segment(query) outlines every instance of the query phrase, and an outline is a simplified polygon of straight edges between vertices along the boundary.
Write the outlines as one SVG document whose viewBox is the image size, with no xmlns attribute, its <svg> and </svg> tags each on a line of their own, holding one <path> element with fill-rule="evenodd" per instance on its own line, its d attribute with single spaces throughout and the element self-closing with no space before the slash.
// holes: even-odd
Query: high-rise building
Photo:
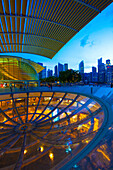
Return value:
<svg viewBox="0 0 113 170">
<path fill-rule="evenodd" d="M 58 78 L 59 76 L 60 71 L 63 71 L 63 65 L 59 63 L 58 64 Z"/>
<path fill-rule="evenodd" d="M 42 78 L 46 78 L 46 66 L 42 66 L 45 68 L 42 70 Z"/>
<path fill-rule="evenodd" d="M 102 63 L 102 58 L 98 59 L 98 65 L 101 65 Z"/>
<path fill-rule="evenodd" d="M 92 73 L 91 72 L 89 73 L 84 73 L 84 80 L 85 84 L 88 84 L 92 82 Z"/>
<path fill-rule="evenodd" d="M 66 62 L 64 65 L 64 69 L 62 70 L 67 71 L 68 69 L 68 64 Z"/>
<path fill-rule="evenodd" d="M 47 77 L 49 77 L 53 76 L 53 70 L 48 69 L 47 73 Z"/>
<path fill-rule="evenodd" d="M 109 67 L 111 65 L 110 60 L 109 58 L 107 61 L 106 59 L 106 67 Z"/>
<path fill-rule="evenodd" d="M 79 64 L 79 71 L 81 76 L 81 80 L 84 82 L 84 61 L 82 60 Z"/>
<path fill-rule="evenodd" d="M 54 68 L 54 76 L 57 77 L 58 77 L 58 69 L 57 64 Z"/>
<path fill-rule="evenodd" d="M 104 83 L 105 81 L 105 65 L 106 64 L 102 63 L 102 58 L 98 59 L 98 82 L 100 83 Z"/>
<path fill-rule="evenodd" d="M 98 73 L 96 71 L 96 67 L 92 67 L 92 82 L 95 83 L 93 82 L 98 82 Z"/>
<path fill-rule="evenodd" d="M 108 84 L 113 83 L 113 65 L 109 65 L 111 66 L 107 66 L 107 75 L 106 73 L 107 77 L 107 82 Z"/>
<path fill-rule="evenodd" d="M 84 73 L 84 61 L 82 60 L 79 64 L 79 71 L 80 73 Z"/>
<path fill-rule="evenodd" d="M 46 66 L 43 66 L 43 63 L 38 62 L 38 64 L 44 67 L 45 69 L 40 72 L 39 75 L 39 79 L 47 78 L 46 77 Z"/>
<path fill-rule="evenodd" d="M 92 73 L 96 73 L 96 67 L 92 67 Z"/>
</svg>

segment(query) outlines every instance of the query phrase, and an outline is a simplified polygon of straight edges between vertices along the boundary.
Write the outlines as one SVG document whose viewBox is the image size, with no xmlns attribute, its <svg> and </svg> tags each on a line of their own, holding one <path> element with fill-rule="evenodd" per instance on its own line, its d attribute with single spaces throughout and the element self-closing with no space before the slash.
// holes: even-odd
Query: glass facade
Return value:
<svg viewBox="0 0 113 170">
<path fill-rule="evenodd" d="M 94 138 L 98 131 L 101 127 L 104 121 L 104 112 L 100 104 L 94 100 L 84 96 L 76 94 L 69 93 L 53 92 L 24 92 L 20 93 L 14 93 L 3 95 L 0 99 L 0 148 L 1 146 L 0 155 L 0 168 L 4 168 L 8 167 L 12 169 L 19 167 L 25 167 L 29 169 L 32 168 L 36 168 L 36 163 L 39 169 L 44 168 L 49 169 L 55 166 L 60 166 L 59 163 L 61 161 L 67 159 L 67 155 L 71 161 L 71 157 L 70 155 L 71 153 L 75 156 L 84 148 L 88 145 L 90 141 Z M 45 157 L 47 157 L 47 161 L 45 166 Z"/>
</svg>

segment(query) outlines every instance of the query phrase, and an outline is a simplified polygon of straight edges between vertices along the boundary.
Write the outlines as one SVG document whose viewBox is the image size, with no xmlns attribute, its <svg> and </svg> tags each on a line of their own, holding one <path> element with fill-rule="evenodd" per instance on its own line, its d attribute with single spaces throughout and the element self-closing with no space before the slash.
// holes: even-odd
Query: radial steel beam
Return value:
<svg viewBox="0 0 113 170">
<path fill-rule="evenodd" d="M 52 95 L 52 96 L 48 103 L 44 109 L 41 114 L 39 114 L 39 117 L 38 115 L 37 120 L 41 117 L 40 116 L 42 116 L 45 110 L 46 110 L 50 103 L 53 98 L 53 97 L 55 93 L 54 91 Z"/>
<path fill-rule="evenodd" d="M 27 111 L 26 109 L 26 124 L 28 121 L 28 110 L 29 98 L 29 93 L 27 91 L 27 96 L 26 107 Z"/>
<path fill-rule="evenodd" d="M 6 132 L 11 132 L 13 130 L 11 129 L 0 129 L 0 135 Z"/>
<path fill-rule="evenodd" d="M 42 96 L 42 92 L 40 92 L 40 95 L 38 103 L 34 113 L 29 122 L 31 122 L 33 119 L 35 115 L 37 110 Z"/>
<path fill-rule="evenodd" d="M 19 157 L 14 169 L 15 170 L 20 170 L 23 162 L 24 153 L 26 142 L 26 134 L 25 134 L 23 139 L 23 143 Z"/>
<path fill-rule="evenodd" d="M 7 137 L 14 133 L 13 129 L 12 131 L 7 132 L 2 134 L 0 134 L 0 139 L 1 139 L 5 137 Z"/>
<path fill-rule="evenodd" d="M 75 1 L 90 8 L 94 10 L 99 13 L 100 13 L 102 12 L 98 9 L 86 3 L 81 0 L 73 0 Z"/>
<path fill-rule="evenodd" d="M 16 137 L 17 135 L 17 133 L 14 133 L 9 136 L 1 140 L 0 141 L 0 145 L 10 140 L 11 139 Z"/>
<path fill-rule="evenodd" d="M 86 109 L 90 112 L 88 113 L 92 114 L 91 110 L 86 106 Z M 83 105 L 83 102 L 82 104 L 80 101 L 76 103 L 78 104 L 78 103 L 82 105 Z"/>
<path fill-rule="evenodd" d="M 0 112 L 5 118 L 6 116 L 6 120 L 7 119 L 14 124 L 16 124 L 21 125 L 19 123 L 15 121 L 5 114 L 5 113 L 0 107 Z"/>
<path fill-rule="evenodd" d="M 16 106 L 13 96 L 13 94 L 11 94 L 13 102 L 14 108 L 15 110 L 13 111 L 16 111 L 16 115 L 17 113 L 19 120 L 20 118 L 20 120 L 23 125 L 23 122 L 20 116 L 20 114 L 19 114 L 17 109 Z"/>
<path fill-rule="evenodd" d="M 10 140 L 12 141 L 10 142 L 0 150 L 0 156 L 2 156 L 4 152 L 5 153 L 7 151 L 17 142 L 21 135 L 16 136 L 14 139 Z"/>
<path fill-rule="evenodd" d="M 69 118 L 73 116 L 79 112 L 88 105 L 91 101 L 91 99 L 88 100 L 88 101 L 79 108 L 76 110 L 75 108 L 75 112 L 74 110 L 70 116 L 69 114 Z M 58 112 L 60 113 L 55 116 L 54 117 L 54 118 L 52 117 L 48 120 L 46 120 L 42 122 L 37 122 L 38 124 L 39 127 L 42 123 L 42 127 L 44 122 L 45 123 L 47 124 L 45 125 L 48 125 L 50 120 L 54 120 L 53 119 L 60 115 L 62 111 L 60 112 Z M 64 109 L 64 111 L 65 111 L 65 110 Z M 52 112 L 52 111 L 51 110 L 51 112 Z M 42 117 L 42 119 L 43 119 L 43 118 Z M 65 119 L 65 118 L 64 117 L 64 119 Z M 39 121 L 40 121 L 40 120 L 39 119 Z"/>
<path fill-rule="evenodd" d="M 63 109 L 56 115 L 50 118 L 49 120 L 52 120 L 59 116 L 64 112 L 67 110 L 65 109 L 67 109 L 71 106 L 72 106 L 79 96 L 78 94 L 73 101 L 67 106 Z M 46 116 L 38 121 L 36 122 L 38 123 L 43 120 L 55 110 L 55 107 L 53 110 L 49 112 Z M 40 123 L 46 122 L 44 121 Z"/>
<path fill-rule="evenodd" d="M 14 127 L 16 126 L 8 124 L 2 123 L 0 123 L 0 126 L 12 128 L 13 127 Z"/>
<path fill-rule="evenodd" d="M 37 123 L 46 118 L 48 117 L 46 116 L 49 116 L 61 103 L 64 99 L 67 94 L 68 93 L 65 93 L 60 102 L 55 106 L 53 110 L 48 113 L 44 118 L 40 119 Z M 31 122 L 36 122 L 37 120 L 37 118 L 33 121 Z M 49 121 L 51 119 L 50 117 Z"/>
</svg>

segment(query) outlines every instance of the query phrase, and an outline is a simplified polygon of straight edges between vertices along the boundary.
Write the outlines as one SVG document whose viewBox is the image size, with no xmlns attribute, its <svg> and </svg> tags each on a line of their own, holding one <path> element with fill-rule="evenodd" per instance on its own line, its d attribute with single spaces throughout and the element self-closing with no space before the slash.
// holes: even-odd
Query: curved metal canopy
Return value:
<svg viewBox="0 0 113 170">
<path fill-rule="evenodd" d="M 13 52 L 32 53 L 51 58 L 78 32 L 97 15 L 106 7 L 113 1 L 111 0 L 56 0 L 1 0 L 0 3 L 0 53 Z"/>
</svg>

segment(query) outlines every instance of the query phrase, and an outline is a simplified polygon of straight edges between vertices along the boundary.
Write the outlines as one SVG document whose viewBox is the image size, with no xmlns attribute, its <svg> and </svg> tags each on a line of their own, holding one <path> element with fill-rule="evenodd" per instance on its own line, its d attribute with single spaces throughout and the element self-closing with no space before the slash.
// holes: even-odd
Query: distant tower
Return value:
<svg viewBox="0 0 113 170">
<path fill-rule="evenodd" d="M 106 59 L 106 67 L 109 67 L 111 65 L 110 60 L 109 58 L 107 61 Z"/>
<path fill-rule="evenodd" d="M 81 77 L 81 78 L 84 83 L 84 61 L 82 60 L 79 64 L 79 70 Z"/>
<path fill-rule="evenodd" d="M 59 76 L 60 71 L 63 71 L 63 65 L 59 63 L 58 64 L 58 78 Z"/>
<path fill-rule="evenodd" d="M 96 67 L 92 67 L 92 73 L 96 73 Z"/>
<path fill-rule="evenodd" d="M 105 73 L 105 78 L 107 83 L 110 84 L 111 82 L 111 76 L 112 78 L 111 73 L 112 75 L 111 71 L 112 72 L 111 62 L 110 64 L 110 59 L 109 59 L 107 60 L 106 61 L 106 66 L 105 70 L 106 68 Z"/>
<path fill-rule="evenodd" d="M 42 71 L 38 73 L 39 77 L 39 79 L 42 79 Z M 43 63 L 38 62 L 39 65 L 43 66 Z"/>
<path fill-rule="evenodd" d="M 47 73 L 47 77 L 49 77 L 53 76 L 53 70 L 48 69 Z"/>
<path fill-rule="evenodd" d="M 100 83 L 104 83 L 105 81 L 105 65 L 106 64 L 102 63 L 102 58 L 98 59 L 98 82 Z"/>
<path fill-rule="evenodd" d="M 98 82 L 98 73 L 96 71 L 96 67 L 92 67 L 92 77 L 91 75 L 92 79 L 92 82 Z"/>
<path fill-rule="evenodd" d="M 82 60 L 79 64 L 79 71 L 80 73 L 84 73 L 84 61 Z"/>
<path fill-rule="evenodd" d="M 54 76 L 57 77 L 58 77 L 58 69 L 57 64 L 54 68 Z"/>
<path fill-rule="evenodd" d="M 101 65 L 102 63 L 102 58 L 98 59 L 98 65 Z"/>
<path fill-rule="evenodd" d="M 67 71 L 68 69 L 68 64 L 66 62 L 64 65 L 64 69 L 62 70 Z"/>
<path fill-rule="evenodd" d="M 45 68 L 42 70 L 42 78 L 46 78 L 46 66 L 42 66 Z"/>
</svg>

